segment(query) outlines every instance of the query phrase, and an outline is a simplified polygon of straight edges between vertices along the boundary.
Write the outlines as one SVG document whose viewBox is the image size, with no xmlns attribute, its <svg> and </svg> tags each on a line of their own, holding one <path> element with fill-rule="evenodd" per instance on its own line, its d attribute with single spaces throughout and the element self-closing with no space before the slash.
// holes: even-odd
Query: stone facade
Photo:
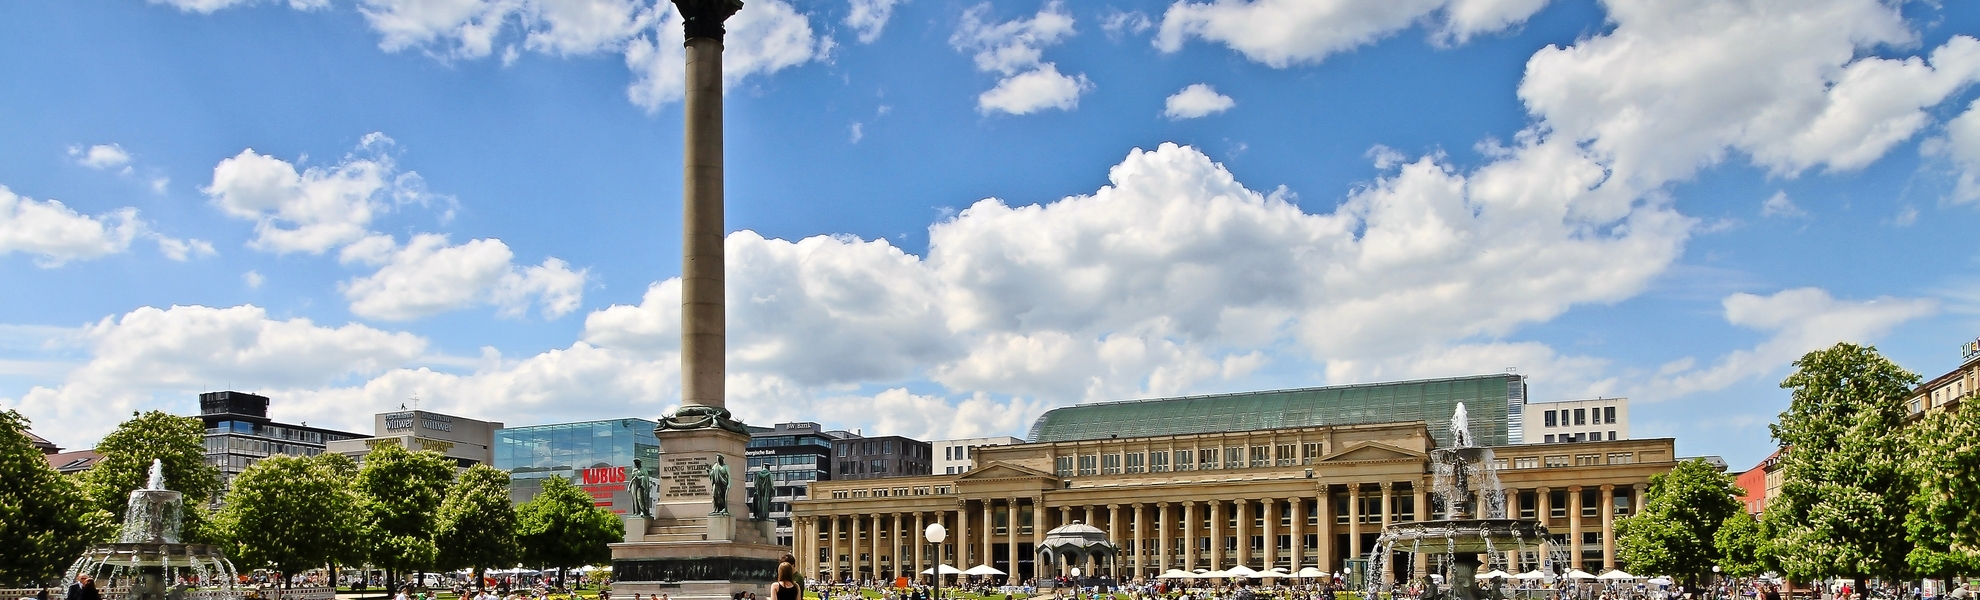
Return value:
<svg viewBox="0 0 1980 600">
<path fill-rule="evenodd" d="M 806 575 L 824 580 L 885 579 L 932 568 L 934 550 L 920 538 L 927 523 L 942 522 L 949 531 L 940 562 L 964 569 L 984 563 L 1011 574 L 1010 582 L 1061 574 L 1074 565 L 1033 565 L 1032 555 L 1048 530 L 1077 521 L 1098 527 L 1125 550 L 1117 565 L 1080 565 L 1084 571 L 1126 579 L 1149 578 L 1169 569 L 1226 568 L 1242 564 L 1261 571 L 1277 565 L 1293 572 L 1308 565 L 1339 573 L 1346 559 L 1368 553 L 1384 525 L 1441 517 L 1427 496 L 1431 479 L 1428 453 L 1436 444 L 1425 423 L 1413 422 L 1072 441 L 978 448 L 976 467 L 965 474 L 813 483 L 811 499 L 794 503 L 795 553 Z M 1551 530 L 1553 543 L 1591 573 L 1616 568 L 1613 521 L 1641 509 L 1649 477 L 1674 467 L 1673 440 L 1667 438 L 1494 447 L 1510 517 L 1542 520 Z"/>
</svg>

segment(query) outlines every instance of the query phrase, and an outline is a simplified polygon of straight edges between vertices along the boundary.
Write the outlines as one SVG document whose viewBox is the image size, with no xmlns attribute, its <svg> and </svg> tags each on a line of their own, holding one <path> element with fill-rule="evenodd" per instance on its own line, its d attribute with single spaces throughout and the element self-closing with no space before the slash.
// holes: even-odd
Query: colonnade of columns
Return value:
<svg viewBox="0 0 1980 600">
<path fill-rule="evenodd" d="M 1381 529 L 1397 522 L 1427 520 L 1433 517 L 1427 480 L 1324 486 L 1316 493 L 1260 498 L 1232 498 L 1043 506 L 1038 497 L 1020 497 L 965 500 L 959 509 L 800 517 L 795 520 L 794 549 L 804 573 L 829 580 L 882 579 L 920 573 L 938 564 L 921 532 L 928 523 L 940 522 L 950 531 L 939 562 L 963 569 L 994 562 L 996 546 L 1003 545 L 1005 562 L 995 564 L 1015 582 L 1020 575 L 1051 577 L 1073 566 L 1123 579 L 1154 576 L 1171 569 L 1227 569 L 1241 564 L 1260 571 L 1279 566 L 1292 573 L 1310 565 L 1331 573 L 1344 570 L 1344 559 L 1366 556 Z M 1618 486 L 1605 484 L 1598 487 L 1509 488 L 1499 491 L 1507 518 L 1539 518 L 1566 547 L 1576 566 L 1594 572 L 1616 568 L 1614 532 Z M 1036 568 L 1011 568 L 1030 562 L 1046 531 L 1076 519 L 1103 529 L 1123 552 L 1113 564 L 1040 565 Z M 1418 576 L 1430 553 L 1419 553 L 1398 572 L 1397 561 L 1385 561 L 1384 575 L 1394 579 Z M 1643 509 L 1645 483 L 1626 487 L 1631 515 Z M 1584 507 L 1584 491 L 1599 491 L 1598 506 Z M 1565 509 L 1555 513 L 1555 492 L 1566 497 Z M 1032 523 L 1021 522 L 1020 507 L 1031 507 Z M 995 523 L 999 512 L 1006 517 L 1002 528 Z M 1516 568 L 1532 569 L 1536 565 L 1515 563 Z M 1479 498 L 1481 513 L 1488 502 Z"/>
</svg>

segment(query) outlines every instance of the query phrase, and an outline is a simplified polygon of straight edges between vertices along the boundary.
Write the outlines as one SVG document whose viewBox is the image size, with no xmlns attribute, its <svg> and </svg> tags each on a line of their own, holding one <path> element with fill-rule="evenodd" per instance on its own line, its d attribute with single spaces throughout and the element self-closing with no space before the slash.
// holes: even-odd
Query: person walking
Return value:
<svg viewBox="0 0 1980 600">
<path fill-rule="evenodd" d="M 803 600 L 800 584 L 796 581 L 797 577 L 794 560 L 790 562 L 779 562 L 776 572 L 776 580 L 772 586 L 772 600 Z"/>
</svg>

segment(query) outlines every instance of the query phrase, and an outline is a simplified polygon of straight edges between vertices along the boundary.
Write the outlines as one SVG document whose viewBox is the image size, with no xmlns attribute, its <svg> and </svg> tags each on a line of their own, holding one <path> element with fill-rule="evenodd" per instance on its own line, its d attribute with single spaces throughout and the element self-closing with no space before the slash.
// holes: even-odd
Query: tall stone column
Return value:
<svg viewBox="0 0 1980 600">
<path fill-rule="evenodd" d="M 1381 502 L 1380 523 L 1382 530 L 1386 530 L 1393 520 L 1394 507 L 1393 492 L 1393 482 L 1384 481 L 1380 483 L 1381 495 Z M 1393 557 L 1384 557 L 1383 564 L 1382 581 L 1387 582 L 1394 581 L 1394 566 Z"/>
<path fill-rule="evenodd" d="M 982 518 L 981 553 L 978 564 L 987 565 L 993 562 L 994 520 L 993 508 L 994 500 L 990 498 L 986 498 L 981 501 L 983 505 Z M 967 570 L 963 566 L 957 568 Z"/>
<path fill-rule="evenodd" d="M 1085 563 L 1082 568 L 1082 576 L 1089 577 L 1097 576 L 1096 569 L 1097 561 L 1093 556 L 1087 555 Z M 1083 505 L 1082 510 L 1084 519 L 1083 523 L 1093 527 L 1098 528 L 1095 519 L 1095 507 L 1092 505 Z"/>
<path fill-rule="evenodd" d="M 1007 585 L 1015 585 L 1019 578 L 1019 569 L 1021 558 L 1018 551 L 1020 526 L 1019 517 L 1019 497 L 1010 497 L 1007 509 L 1007 552 L 1009 559 L 1007 573 Z"/>
<path fill-rule="evenodd" d="M 1287 499 L 1290 520 L 1291 554 L 1288 571 L 1296 573 L 1304 567 L 1305 535 L 1305 513 L 1303 506 L 1302 498 L 1294 496 Z"/>
<path fill-rule="evenodd" d="M 860 539 L 864 524 L 864 516 L 859 514 L 854 514 L 849 516 L 851 521 L 851 534 L 849 539 L 850 551 L 850 576 L 855 580 L 861 579 L 860 570 L 861 562 L 860 555 L 862 549 Z"/>
<path fill-rule="evenodd" d="M 1569 546 L 1571 559 L 1570 563 L 1580 569 L 1583 563 L 1582 550 L 1582 533 L 1583 525 L 1581 516 L 1582 510 L 1582 486 L 1568 486 L 1569 501 L 1568 522 L 1570 526 L 1570 533 Z"/>
<path fill-rule="evenodd" d="M 1318 545 L 1318 568 L 1330 574 L 1338 571 L 1333 557 L 1335 541 L 1333 532 L 1335 523 L 1334 512 L 1335 508 L 1332 502 L 1331 485 L 1321 485 L 1316 496 L 1318 524 L 1316 530 Z"/>
<path fill-rule="evenodd" d="M 1107 530 L 1109 543 L 1119 544 L 1121 538 L 1119 528 L 1121 520 L 1121 507 L 1117 504 L 1107 504 L 1109 519 Z M 1110 562 L 1109 571 L 1110 575 L 1118 581 L 1121 576 L 1121 557 L 1117 556 Z"/>
<path fill-rule="evenodd" d="M 912 559 L 910 565 L 909 576 L 918 580 L 920 572 L 924 570 L 925 555 L 928 551 L 929 544 L 923 536 L 926 529 L 926 513 L 916 511 L 914 530 L 908 538 L 914 540 L 914 547 L 912 551 Z"/>
<path fill-rule="evenodd" d="M 957 531 L 952 538 L 957 554 L 956 564 L 951 566 L 959 570 L 966 570 L 969 565 L 971 551 L 976 541 L 971 537 L 969 502 L 966 498 L 959 501 L 956 515 Z"/>
<path fill-rule="evenodd" d="M 900 577 L 906 574 L 904 566 L 908 561 L 903 560 L 902 551 L 903 547 L 905 524 L 903 513 L 893 513 L 893 522 L 890 537 L 890 565 L 893 577 Z"/>
<path fill-rule="evenodd" d="M 1278 551 L 1277 539 L 1278 535 L 1279 508 L 1278 499 L 1269 497 L 1264 499 L 1263 517 L 1264 521 L 1263 536 L 1265 541 L 1264 554 L 1264 570 L 1269 570 L 1277 565 Z"/>
<path fill-rule="evenodd" d="M 1236 535 L 1237 541 L 1236 564 L 1249 566 L 1251 555 L 1250 539 L 1252 532 L 1253 520 L 1252 516 L 1253 512 L 1251 499 L 1240 498 L 1233 503 L 1233 516 L 1237 522 Z"/>
<path fill-rule="evenodd" d="M 878 514 L 871 515 L 872 522 L 869 537 L 870 556 L 869 560 L 870 564 L 871 579 L 878 581 L 882 576 L 880 559 L 882 555 L 881 536 L 881 531 L 885 516 Z"/>
<path fill-rule="evenodd" d="M 1168 502 L 1157 502 L 1156 507 L 1156 533 L 1158 540 L 1156 545 L 1157 557 L 1154 570 L 1159 574 L 1167 572 L 1171 567 L 1172 546 L 1173 542 L 1170 524 L 1171 517 Z"/>
<path fill-rule="evenodd" d="M 1429 508 L 1428 491 L 1431 486 L 1429 477 L 1412 483 L 1414 510 L 1413 519 L 1418 522 L 1429 520 Z M 1413 579 L 1428 574 L 1427 563 L 1429 552 L 1415 552 L 1412 557 L 1412 569 L 1409 577 Z"/>
<path fill-rule="evenodd" d="M 1041 578 L 1046 575 L 1045 565 L 1037 559 L 1037 550 L 1043 546 L 1043 542 L 1049 529 L 1049 515 L 1044 500 L 1042 496 L 1029 498 L 1033 507 L 1032 540 L 1033 544 L 1030 556 L 1034 562 L 1032 577 Z"/>
<path fill-rule="evenodd" d="M 1210 500 L 1209 505 L 1210 527 L 1210 564 L 1208 568 L 1212 570 L 1225 570 L 1223 553 L 1226 521 L 1222 516 L 1223 500 Z"/>
<path fill-rule="evenodd" d="M 1144 576 L 1146 572 L 1146 563 L 1145 558 L 1148 553 L 1142 533 L 1145 523 L 1143 503 L 1132 503 L 1130 507 L 1131 515 L 1129 522 L 1132 533 L 1133 555 L 1130 565 L 1132 572 L 1130 579 Z"/>
<path fill-rule="evenodd" d="M 840 559 L 839 540 L 845 532 L 845 526 L 840 515 L 831 515 L 831 529 L 828 543 L 830 556 L 828 562 L 831 580 L 836 582 L 845 580 L 840 569 Z"/>
<path fill-rule="evenodd" d="M 1362 557 L 1361 539 L 1361 504 L 1362 492 L 1360 483 L 1352 483 L 1348 486 L 1348 496 L 1347 501 L 1349 512 L 1349 522 L 1348 533 L 1349 537 L 1348 558 L 1353 559 Z"/>
<path fill-rule="evenodd" d="M 1197 529 L 1199 522 L 1195 511 L 1196 501 L 1184 501 L 1182 505 L 1184 543 L 1183 550 L 1183 569 L 1187 571 L 1194 571 L 1198 554 L 1199 540 Z"/>
<path fill-rule="evenodd" d="M 715 407 L 726 418 L 724 386 L 725 366 L 724 249 L 723 91 L 722 82 L 723 22 L 743 6 L 739 0 L 673 0 L 685 19 L 686 86 L 684 96 L 685 139 L 682 298 L 682 404 Z"/>
<path fill-rule="evenodd" d="M 1615 569 L 1614 511 L 1614 485 L 1604 484 L 1601 487 L 1601 512 L 1603 566 L 1604 572 Z"/>
<path fill-rule="evenodd" d="M 1645 496 L 1647 489 L 1647 484 L 1643 483 L 1637 483 L 1632 485 L 1632 500 L 1633 504 L 1631 516 L 1637 515 L 1643 512 L 1645 505 Z"/>
</svg>

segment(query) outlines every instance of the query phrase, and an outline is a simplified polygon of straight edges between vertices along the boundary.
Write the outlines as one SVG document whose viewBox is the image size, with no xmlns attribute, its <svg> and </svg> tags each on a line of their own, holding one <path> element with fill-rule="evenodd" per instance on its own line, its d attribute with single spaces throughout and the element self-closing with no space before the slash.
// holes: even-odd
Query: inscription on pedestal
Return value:
<svg viewBox="0 0 1980 600">
<path fill-rule="evenodd" d="M 714 463 L 712 458 L 707 456 L 686 456 L 670 457 L 662 455 L 661 475 L 664 481 L 663 497 L 668 499 L 708 497 L 712 494 L 707 478 L 708 473 Z"/>
<path fill-rule="evenodd" d="M 613 576 L 617 581 L 637 582 L 722 581 L 748 583 L 766 583 L 773 580 L 778 563 L 775 559 L 736 557 L 686 557 L 657 559 L 622 559 L 613 561 Z"/>
</svg>

